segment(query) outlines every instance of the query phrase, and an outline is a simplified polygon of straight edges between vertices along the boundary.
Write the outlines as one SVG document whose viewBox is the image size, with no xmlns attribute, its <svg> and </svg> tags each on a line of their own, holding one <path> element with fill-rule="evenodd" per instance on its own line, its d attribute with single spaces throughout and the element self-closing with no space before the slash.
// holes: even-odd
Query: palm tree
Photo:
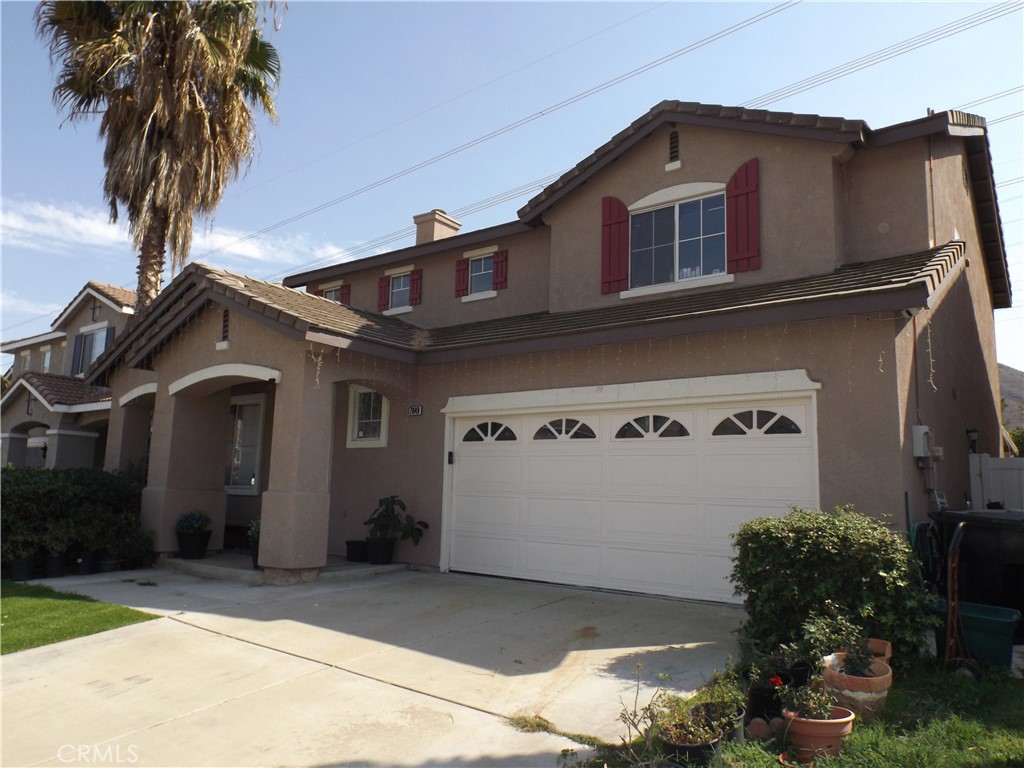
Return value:
<svg viewBox="0 0 1024 768">
<path fill-rule="evenodd" d="M 212 215 L 226 187 L 253 158 L 255 139 L 253 106 L 261 108 L 272 118 L 277 117 L 273 99 L 281 66 L 276 48 L 261 38 L 263 20 L 255 2 L 241 0 L 96 2 L 46 0 L 36 10 L 36 32 L 49 46 L 51 60 L 60 65 L 53 101 L 73 121 L 102 113 L 99 134 L 105 141 L 103 194 L 115 222 L 121 208 L 127 215 L 135 249 L 139 252 L 137 310 L 151 302 L 160 290 L 166 249 L 170 248 L 172 273 L 183 266 L 189 255 L 195 214 Z"/>
</svg>

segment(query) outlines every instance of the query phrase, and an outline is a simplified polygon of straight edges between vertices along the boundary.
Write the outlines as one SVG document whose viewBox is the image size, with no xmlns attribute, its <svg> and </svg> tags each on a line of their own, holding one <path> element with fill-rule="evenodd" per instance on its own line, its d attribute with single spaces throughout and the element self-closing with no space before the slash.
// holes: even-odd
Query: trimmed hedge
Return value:
<svg viewBox="0 0 1024 768">
<path fill-rule="evenodd" d="M 803 623 L 814 613 L 820 613 L 827 600 L 869 635 L 891 641 L 896 659 L 906 660 L 919 655 L 924 631 L 934 623 L 926 609 L 927 598 L 917 560 L 906 540 L 879 520 L 854 512 L 851 507 L 839 507 L 831 512 L 797 509 L 784 516 L 761 518 L 745 523 L 733 537 L 737 550 L 731 577 L 737 595 L 743 595 L 748 619 L 740 630 L 740 637 L 762 653 L 799 640 Z"/>
<path fill-rule="evenodd" d="M 89 469 L 70 469 L 16 468 L 7 466 L 0 469 L 0 491 L 2 498 L 0 509 L 0 535 L 2 539 L 2 558 L 5 563 L 43 551 L 74 554 L 93 550 L 107 557 L 144 561 L 152 559 L 152 540 L 141 528 L 139 520 L 141 485 L 133 475 Z"/>
</svg>

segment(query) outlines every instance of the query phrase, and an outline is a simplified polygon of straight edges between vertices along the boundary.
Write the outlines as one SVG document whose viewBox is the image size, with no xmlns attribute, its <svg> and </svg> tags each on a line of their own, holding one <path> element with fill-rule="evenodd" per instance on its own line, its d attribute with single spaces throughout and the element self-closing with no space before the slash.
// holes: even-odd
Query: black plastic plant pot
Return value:
<svg viewBox="0 0 1024 768">
<path fill-rule="evenodd" d="M 368 562 L 368 541 L 364 539 L 346 540 L 346 559 L 350 562 Z"/>
<path fill-rule="evenodd" d="M 178 556 L 183 559 L 201 559 L 205 557 L 206 551 L 212 533 L 209 529 L 204 531 L 188 532 L 177 532 L 178 544 Z"/>
<path fill-rule="evenodd" d="M 369 564 L 390 564 L 393 559 L 393 552 L 395 544 L 395 539 L 390 538 L 386 539 L 371 539 L 366 539 L 368 560 Z"/>
</svg>

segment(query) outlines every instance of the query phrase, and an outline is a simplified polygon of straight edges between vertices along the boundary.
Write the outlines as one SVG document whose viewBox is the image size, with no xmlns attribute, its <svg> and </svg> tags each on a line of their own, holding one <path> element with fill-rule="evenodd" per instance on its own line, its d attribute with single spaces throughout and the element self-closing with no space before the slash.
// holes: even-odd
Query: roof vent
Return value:
<svg viewBox="0 0 1024 768">
<path fill-rule="evenodd" d="M 435 209 L 432 211 L 414 216 L 413 219 L 416 226 L 416 245 L 428 243 L 455 235 L 461 227 L 461 223 L 448 216 L 443 210 Z"/>
</svg>

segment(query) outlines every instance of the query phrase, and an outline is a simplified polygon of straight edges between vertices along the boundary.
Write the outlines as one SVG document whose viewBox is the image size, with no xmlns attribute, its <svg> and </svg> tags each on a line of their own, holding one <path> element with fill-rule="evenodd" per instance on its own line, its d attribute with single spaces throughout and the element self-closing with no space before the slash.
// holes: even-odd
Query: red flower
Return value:
<svg viewBox="0 0 1024 768">
<path fill-rule="evenodd" d="M 782 679 L 779 675 L 775 675 L 768 679 L 769 684 L 773 687 L 780 687 L 784 684 Z"/>
</svg>

